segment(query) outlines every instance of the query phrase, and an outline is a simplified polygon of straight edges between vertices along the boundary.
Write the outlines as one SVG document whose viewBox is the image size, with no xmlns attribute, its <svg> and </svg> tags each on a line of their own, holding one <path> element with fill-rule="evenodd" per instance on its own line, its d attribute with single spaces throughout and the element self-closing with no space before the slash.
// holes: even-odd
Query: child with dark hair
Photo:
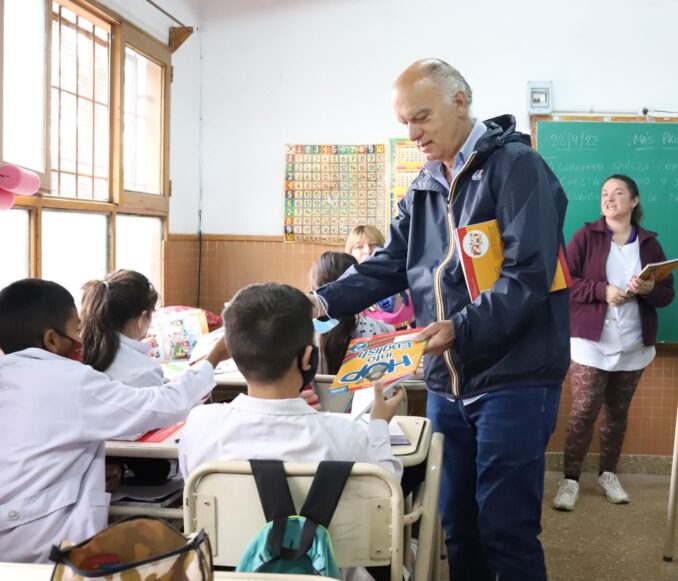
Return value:
<svg viewBox="0 0 678 581">
<path fill-rule="evenodd" d="M 205 360 L 168 384 L 137 389 L 111 379 L 88 366 L 66 358 L 80 347 L 79 320 L 73 298 L 67 290 L 53 282 L 36 279 L 24 279 L 11 284 L 0 292 L 0 347 L 7 355 L 0 357 L 2 448 L 0 460 L 0 554 L 5 562 L 46 562 L 50 547 L 65 539 L 78 543 L 106 526 L 109 498 L 104 485 L 104 440 L 166 426 L 181 420 L 213 387 L 213 366 L 229 355 L 222 341 Z"/>
<path fill-rule="evenodd" d="M 162 368 L 158 361 L 150 357 L 151 346 L 141 341 L 147 335 L 159 295 L 147 277 L 135 271 L 120 269 L 108 275 L 102 280 L 91 280 L 83 285 L 81 312 L 81 334 L 83 342 L 83 362 L 98 371 L 105 373 L 109 378 L 133 387 L 146 387 L 165 383 Z M 137 484 L 158 484 L 165 481 L 172 468 L 169 460 L 137 458 L 127 458 L 106 462 L 107 490 L 114 491 L 127 469 L 133 474 Z M 128 434 L 127 439 L 135 439 L 140 434 Z"/>
<path fill-rule="evenodd" d="M 318 363 L 318 349 L 313 345 L 314 333 L 311 302 L 301 291 L 286 285 L 269 283 L 251 285 L 240 290 L 228 305 L 223 314 L 226 342 L 235 363 L 247 382 L 248 393 L 239 395 L 232 403 L 204 405 L 192 411 L 184 427 L 179 445 L 179 465 L 185 480 L 196 467 L 205 462 L 225 460 L 275 459 L 287 462 L 319 462 L 325 460 L 365 462 L 379 465 L 401 478 L 403 465 L 392 455 L 388 425 L 403 397 L 403 392 L 398 389 L 392 399 L 385 401 L 380 383 L 375 388 L 375 398 L 367 430 L 347 415 L 320 412 L 307 404 L 299 395 L 301 389 L 310 383 L 316 372 Z M 351 571 L 351 579 L 372 579 L 369 573 L 360 568 Z"/>
<path fill-rule="evenodd" d="M 184 428 L 179 446 L 179 465 L 185 479 L 200 463 L 219 460 L 277 459 L 288 462 L 318 462 L 324 460 L 367 462 L 379 464 L 400 478 L 403 466 L 392 454 L 388 426 L 404 394 L 398 390 L 392 399 L 385 401 L 382 388 L 375 389 L 375 401 L 367 431 L 347 415 L 318 412 L 299 397 L 299 391 L 314 377 L 317 366 L 317 348 L 313 344 L 314 333 L 311 303 L 303 293 L 289 286 L 271 283 L 251 285 L 240 290 L 223 313 L 227 346 L 238 368 L 247 381 L 248 393 L 239 395 L 232 403 L 204 405 L 192 411 Z"/>
<path fill-rule="evenodd" d="M 326 333 L 320 334 L 318 340 L 320 351 L 320 372 L 327 374 L 336 374 L 340 367 L 351 339 L 367 337 L 395 331 L 394 327 L 378 320 L 361 315 L 342 317 L 336 327 Z M 338 279 L 352 266 L 358 264 L 356 258 L 344 252 L 329 251 L 322 254 L 313 264 L 310 271 L 310 290 L 314 291 L 322 286 Z"/>
<path fill-rule="evenodd" d="M 160 364 L 149 356 L 150 346 L 141 341 L 148 333 L 159 295 L 150 281 L 143 274 L 129 270 L 117 270 L 101 280 L 91 280 L 84 285 L 81 311 L 83 350 L 83 362 L 104 373 L 112 379 L 137 387 L 160 385 L 163 381 L 163 373 Z"/>
</svg>

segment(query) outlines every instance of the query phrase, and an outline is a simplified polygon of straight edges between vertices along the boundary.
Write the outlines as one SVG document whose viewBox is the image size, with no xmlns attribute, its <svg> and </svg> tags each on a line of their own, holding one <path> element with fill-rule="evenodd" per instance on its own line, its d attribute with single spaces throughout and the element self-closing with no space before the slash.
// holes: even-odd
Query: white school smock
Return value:
<svg viewBox="0 0 678 581">
<path fill-rule="evenodd" d="M 275 459 L 285 462 L 318 462 L 326 460 L 363 462 L 377 464 L 392 473 L 400 480 L 402 473 L 402 463 L 392 455 L 387 421 L 371 420 L 367 430 L 346 414 L 332 414 L 315 410 L 301 398 L 269 400 L 239 394 L 231 404 L 207 404 L 192 410 L 182 431 L 179 447 L 179 465 L 184 479 L 198 466 L 204 462 L 224 460 Z"/>
<path fill-rule="evenodd" d="M 0 357 L 0 509 L 0 556 L 4 562 L 47 562 L 50 547 L 66 539 L 79 543 L 106 526 L 110 495 L 105 492 L 105 440 L 169 425 L 181 420 L 213 388 L 213 368 L 209 362 L 202 362 L 164 386 L 134 388 L 113 380 L 89 367 L 35 347 Z"/>
<path fill-rule="evenodd" d="M 158 386 L 164 384 L 164 378 L 161 364 L 155 359 L 150 357 L 151 347 L 147 344 L 118 333 L 120 344 L 119 350 L 110 366 L 103 372 L 110 378 L 134 387 Z"/>
<path fill-rule="evenodd" d="M 580 364 L 611 372 L 618 371 L 633 371 L 643 369 L 652 362 L 656 353 L 655 347 L 643 345 L 641 318 L 637 298 L 633 297 L 616 306 L 608 304 L 603 327 L 599 341 L 593 341 L 578 337 L 571 337 L 571 359 Z M 627 288 L 632 276 L 640 272 L 641 266 L 638 237 L 634 242 L 622 245 L 612 242 L 606 265 L 606 276 L 608 283 L 622 289 Z"/>
</svg>

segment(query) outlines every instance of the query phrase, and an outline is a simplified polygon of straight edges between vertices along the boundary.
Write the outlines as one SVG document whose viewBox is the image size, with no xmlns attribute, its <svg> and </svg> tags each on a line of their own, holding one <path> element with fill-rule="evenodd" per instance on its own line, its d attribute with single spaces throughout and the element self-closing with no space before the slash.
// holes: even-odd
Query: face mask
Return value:
<svg viewBox="0 0 678 581">
<path fill-rule="evenodd" d="M 311 384 L 316 374 L 319 364 L 319 349 L 316 345 L 312 346 L 312 351 L 308 369 L 303 369 L 302 360 L 306 348 L 304 347 L 298 357 L 298 367 L 302 377 L 302 384 L 300 388 L 300 392 L 306 386 Z"/>
<path fill-rule="evenodd" d="M 65 354 L 61 356 L 78 362 L 82 362 L 83 358 L 83 346 L 81 342 L 73 338 L 68 335 L 55 330 L 57 334 L 58 334 L 62 337 L 70 340 L 72 344 L 70 350 Z"/>
<path fill-rule="evenodd" d="M 338 320 L 327 317 L 321 317 L 313 319 L 313 323 L 314 327 L 316 333 L 321 334 L 326 333 L 330 331 L 339 324 Z"/>
</svg>

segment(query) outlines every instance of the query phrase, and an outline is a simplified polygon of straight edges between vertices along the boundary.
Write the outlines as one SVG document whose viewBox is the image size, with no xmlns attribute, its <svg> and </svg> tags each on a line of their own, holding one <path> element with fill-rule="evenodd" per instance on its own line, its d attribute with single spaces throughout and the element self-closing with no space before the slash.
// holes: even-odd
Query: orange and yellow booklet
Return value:
<svg viewBox="0 0 678 581">
<path fill-rule="evenodd" d="M 502 240 L 498 223 L 496 219 L 489 221 L 457 228 L 454 232 L 455 240 L 470 297 L 473 302 L 484 290 L 489 290 L 499 278 L 504 257 Z M 558 259 L 556 271 L 550 292 L 556 291 L 571 287 L 571 279 L 562 246 L 558 253 Z"/>
<path fill-rule="evenodd" d="M 378 335 L 368 338 L 353 339 L 350 343 L 340 369 L 328 391 L 330 393 L 339 393 L 372 387 L 379 379 L 386 387 L 413 376 L 418 368 L 427 341 L 415 342 L 413 339 L 422 329 L 410 329 L 402 331 Z"/>
</svg>

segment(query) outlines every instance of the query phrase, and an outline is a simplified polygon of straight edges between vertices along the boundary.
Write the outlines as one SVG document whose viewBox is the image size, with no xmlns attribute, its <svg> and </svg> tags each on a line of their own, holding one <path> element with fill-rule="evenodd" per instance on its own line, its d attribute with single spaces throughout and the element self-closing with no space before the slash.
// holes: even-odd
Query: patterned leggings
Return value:
<svg viewBox="0 0 678 581">
<path fill-rule="evenodd" d="M 564 478 L 579 480 L 583 462 L 592 440 L 594 425 L 602 406 L 604 414 L 600 429 L 600 457 L 599 472 L 615 472 L 621 451 L 627 426 L 628 412 L 633 395 L 644 370 L 610 372 L 572 362 L 570 369 L 570 381 L 572 400 L 564 453 Z"/>
</svg>

